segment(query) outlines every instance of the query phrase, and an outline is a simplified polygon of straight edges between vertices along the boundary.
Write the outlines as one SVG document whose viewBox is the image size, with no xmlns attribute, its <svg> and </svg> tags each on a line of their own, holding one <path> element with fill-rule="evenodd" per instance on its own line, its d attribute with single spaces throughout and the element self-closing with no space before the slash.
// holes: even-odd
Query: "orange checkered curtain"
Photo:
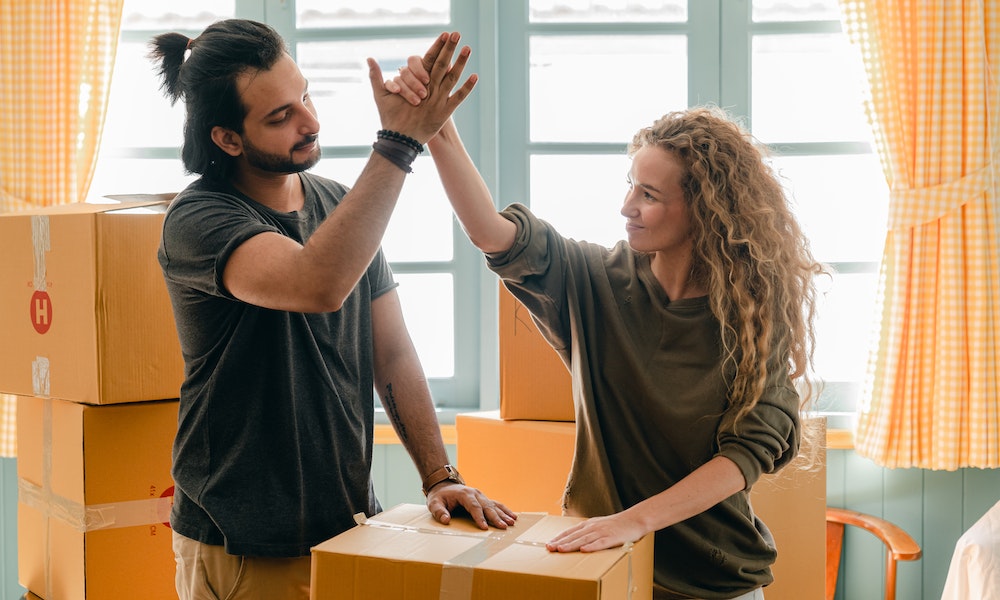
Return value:
<svg viewBox="0 0 1000 600">
<path fill-rule="evenodd" d="M 847 31 L 862 52 L 870 88 L 867 109 L 890 192 L 890 215 L 880 273 L 879 296 L 880 331 L 870 356 L 868 381 L 858 412 L 856 451 L 883 466 L 951 470 L 967 467 L 1000 468 L 1000 407 L 997 378 L 1000 368 L 1000 227 L 997 203 L 1000 195 L 1000 3 L 994 0 L 841 0 Z"/>
<path fill-rule="evenodd" d="M 98 151 L 118 37 L 123 0 L 0 0 L 0 212 L 22 210 L 34 207 L 80 202 L 86 198 Z M 0 456 L 14 456 L 14 419 L 13 398 L 0 395 Z"/>
</svg>

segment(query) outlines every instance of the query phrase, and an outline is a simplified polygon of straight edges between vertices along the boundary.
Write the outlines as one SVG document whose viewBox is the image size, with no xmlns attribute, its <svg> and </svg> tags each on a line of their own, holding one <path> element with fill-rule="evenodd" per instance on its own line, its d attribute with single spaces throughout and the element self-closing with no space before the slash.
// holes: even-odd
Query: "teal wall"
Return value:
<svg viewBox="0 0 1000 600">
<path fill-rule="evenodd" d="M 1000 470 L 966 469 L 950 472 L 915 469 L 884 469 L 850 451 L 832 450 L 828 452 L 827 473 L 827 505 L 852 509 L 889 519 L 907 531 L 923 548 L 923 556 L 919 561 L 901 563 L 897 575 L 897 598 L 904 600 L 938 600 L 941 596 L 955 543 L 961 535 L 1000 499 Z M 848 530 L 837 600 L 875 598 L 884 585 L 884 552 L 881 543 L 866 532 Z"/>
<path fill-rule="evenodd" d="M 9 458 L 0 458 L 0 598 L 7 600 L 12 600 L 20 597 L 26 591 L 17 582 L 17 491 L 16 460 Z"/>
<path fill-rule="evenodd" d="M 928 471 L 916 469 L 883 469 L 849 451 L 833 450 L 828 453 L 827 474 L 828 504 L 863 511 L 890 519 L 900 525 L 922 545 L 925 556 L 919 561 L 901 564 L 898 576 L 898 598 L 905 600 L 936 600 L 940 598 L 954 545 L 960 535 L 1000 499 L 1000 470 L 965 469 L 953 472 Z M 837 600 L 875 598 L 884 584 L 884 557 L 880 544 L 864 531 L 849 531 Z M 0 596 L 5 600 L 18 599 L 24 590 L 17 584 L 16 531 L 16 460 L 3 457 L 0 461 Z M 376 488 L 385 508 L 401 503 L 419 503 L 423 501 L 419 478 L 405 450 L 399 445 L 376 446 L 374 471 Z M 449 446 L 449 452 L 454 461 L 454 446 Z"/>
</svg>

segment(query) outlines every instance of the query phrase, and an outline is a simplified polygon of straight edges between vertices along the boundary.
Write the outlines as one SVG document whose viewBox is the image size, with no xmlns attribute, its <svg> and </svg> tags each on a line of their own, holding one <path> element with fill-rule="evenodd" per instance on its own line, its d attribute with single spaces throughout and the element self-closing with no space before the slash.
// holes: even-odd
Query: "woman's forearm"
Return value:
<svg viewBox="0 0 1000 600">
<path fill-rule="evenodd" d="M 450 119 L 427 144 L 437 167 L 444 189 L 463 228 L 473 244 L 485 253 L 501 252 L 509 249 L 513 244 L 516 233 L 516 226 L 498 213 L 489 190 L 464 147 L 454 122 Z"/>
</svg>

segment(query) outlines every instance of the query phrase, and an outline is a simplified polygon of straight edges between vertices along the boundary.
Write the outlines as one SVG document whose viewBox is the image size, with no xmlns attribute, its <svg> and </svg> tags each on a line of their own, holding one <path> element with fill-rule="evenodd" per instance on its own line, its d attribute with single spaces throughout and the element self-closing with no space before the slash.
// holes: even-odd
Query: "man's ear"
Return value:
<svg viewBox="0 0 1000 600">
<path fill-rule="evenodd" d="M 211 137 L 213 141 L 218 147 L 231 156 L 236 157 L 243 153 L 243 148 L 242 139 L 240 135 L 230 129 L 219 126 L 214 126 L 211 131 Z"/>
</svg>

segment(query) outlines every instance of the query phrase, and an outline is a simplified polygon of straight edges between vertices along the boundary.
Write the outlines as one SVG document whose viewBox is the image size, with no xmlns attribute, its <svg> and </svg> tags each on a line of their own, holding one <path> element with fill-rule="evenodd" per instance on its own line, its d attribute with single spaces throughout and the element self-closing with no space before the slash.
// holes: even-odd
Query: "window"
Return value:
<svg viewBox="0 0 1000 600">
<path fill-rule="evenodd" d="M 612 245 L 623 234 L 617 208 L 625 192 L 626 144 L 635 131 L 666 111 L 713 102 L 744 118 L 755 135 L 775 149 L 774 164 L 785 180 L 817 258 L 836 267 L 820 317 L 816 370 L 827 386 L 821 410 L 851 411 L 864 378 L 888 195 L 861 106 L 863 72 L 840 27 L 837 0 L 811 0 L 795 3 L 778 0 L 438 0 L 413 3 L 400 0 L 174 0 L 168 7 L 127 0 L 103 149 L 92 189 L 93 194 L 178 191 L 189 181 L 178 160 L 184 107 L 171 107 L 159 92 L 146 52 L 150 36 L 173 29 L 194 36 L 216 19 L 239 15 L 269 22 L 282 33 L 306 76 L 320 116 L 324 157 L 313 171 L 349 183 L 354 182 L 368 155 L 378 122 L 370 95 L 364 58 L 373 55 L 387 74 L 422 49 L 442 30 L 460 30 L 474 51 L 468 71 L 481 74 L 477 89 L 455 115 L 466 143 L 500 206 L 523 201 L 569 236 Z M 444 411 L 496 407 L 497 398 L 496 280 L 456 223 L 429 158 L 417 160 L 383 242 L 399 282 L 405 315 L 437 402 Z"/>
</svg>

